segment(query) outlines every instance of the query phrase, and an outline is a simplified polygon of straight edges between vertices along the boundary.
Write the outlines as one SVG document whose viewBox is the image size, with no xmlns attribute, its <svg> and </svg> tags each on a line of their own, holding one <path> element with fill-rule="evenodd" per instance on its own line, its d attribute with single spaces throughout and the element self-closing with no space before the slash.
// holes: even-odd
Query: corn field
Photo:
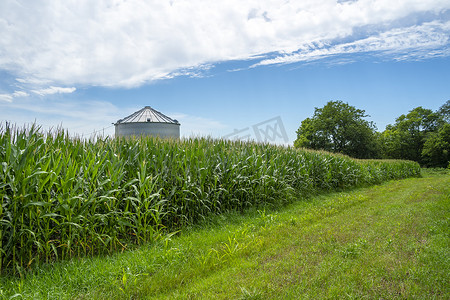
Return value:
<svg viewBox="0 0 450 300">
<path fill-rule="evenodd" d="M 195 138 L 178 141 L 153 138 L 127 139 L 98 138 L 94 141 L 72 138 L 64 131 L 44 133 L 36 126 L 20 129 L 0 124 L 0 272 L 23 269 L 39 263 L 88 255 L 105 254 L 155 240 L 164 232 L 170 232 L 189 224 L 195 223 L 211 214 L 218 214 L 228 211 L 241 211 L 253 206 L 266 205 L 278 206 L 312 193 L 380 183 L 387 180 L 420 175 L 418 163 L 406 161 L 356 160 L 344 156 L 258 143 Z"/>
</svg>

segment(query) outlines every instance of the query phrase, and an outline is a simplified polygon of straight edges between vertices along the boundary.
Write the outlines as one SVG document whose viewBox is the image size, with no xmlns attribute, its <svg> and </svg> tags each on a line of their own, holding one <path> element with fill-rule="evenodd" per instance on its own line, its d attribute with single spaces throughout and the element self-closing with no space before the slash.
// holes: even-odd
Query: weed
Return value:
<svg viewBox="0 0 450 300">
<path fill-rule="evenodd" d="M 359 239 L 359 240 L 353 243 L 351 243 L 347 244 L 344 248 L 340 250 L 342 257 L 347 258 L 355 258 L 361 255 L 363 251 L 367 248 L 367 241 L 363 239 Z"/>
<path fill-rule="evenodd" d="M 258 289 L 254 288 L 250 291 L 245 288 L 246 287 L 241 287 L 241 296 L 237 299 L 246 300 L 254 300 L 263 299 L 263 296 L 261 292 L 260 292 L 256 290 Z"/>
</svg>

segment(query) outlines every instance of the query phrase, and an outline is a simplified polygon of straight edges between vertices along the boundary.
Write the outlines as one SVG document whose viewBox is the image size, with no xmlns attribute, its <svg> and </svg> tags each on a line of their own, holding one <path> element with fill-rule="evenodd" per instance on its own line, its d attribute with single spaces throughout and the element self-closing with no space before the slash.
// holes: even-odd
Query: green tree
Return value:
<svg viewBox="0 0 450 300">
<path fill-rule="evenodd" d="M 437 112 L 445 123 L 450 123 L 450 100 L 447 100 L 447 102 L 441 106 Z"/>
<path fill-rule="evenodd" d="M 423 156 L 423 152 L 424 146 L 428 138 L 432 136 L 446 123 L 444 119 L 445 111 L 445 106 L 436 112 L 422 107 L 416 107 L 407 114 L 399 116 L 394 125 L 388 125 L 383 133 L 379 136 L 379 140 L 382 157 L 387 158 L 414 160 L 424 165 L 426 161 Z"/>
<path fill-rule="evenodd" d="M 426 166 L 431 167 L 441 167 L 445 168 L 449 165 L 450 153 L 450 124 L 446 123 L 440 128 L 438 132 L 431 134 L 426 141 L 423 148 L 422 152 L 423 160 Z"/>
<path fill-rule="evenodd" d="M 411 152 L 412 150 L 410 146 L 411 142 L 409 141 L 410 137 L 407 131 L 403 131 L 393 127 L 392 125 L 388 125 L 385 131 L 379 134 L 378 139 L 379 139 L 380 151 L 382 158 L 391 158 L 400 159 L 404 157 L 408 157 L 413 155 Z"/>
<path fill-rule="evenodd" d="M 313 117 L 303 120 L 300 127 L 297 132 L 297 138 L 293 146 L 300 148 L 301 147 L 328 151 L 332 152 L 341 153 L 358 158 L 372 158 L 378 156 L 377 140 L 375 136 L 375 127 L 373 123 L 363 119 L 369 116 L 364 111 L 341 101 L 330 101 L 322 108 L 316 108 Z"/>
</svg>

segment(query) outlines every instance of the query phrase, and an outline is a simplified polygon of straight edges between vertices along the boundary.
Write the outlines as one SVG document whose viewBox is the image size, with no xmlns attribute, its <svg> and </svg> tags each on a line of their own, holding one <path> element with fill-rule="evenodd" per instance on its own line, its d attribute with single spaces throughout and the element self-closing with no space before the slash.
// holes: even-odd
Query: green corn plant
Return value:
<svg viewBox="0 0 450 300">
<path fill-rule="evenodd" d="M 141 244 L 155 241 L 167 233 L 178 231 L 180 227 L 199 222 L 210 214 L 218 214 L 228 211 L 242 211 L 253 206 L 279 206 L 314 193 L 379 183 L 388 180 L 420 175 L 420 167 L 415 162 L 388 160 L 357 160 L 341 155 L 251 142 L 218 140 L 210 138 L 190 138 L 179 140 L 163 140 L 151 137 L 124 139 L 98 138 L 90 141 L 71 136 L 61 129 L 44 133 L 35 125 L 23 128 L 0 124 L 0 272 L 28 268 L 35 264 L 85 255 L 99 255 L 125 249 L 131 244 Z"/>
</svg>

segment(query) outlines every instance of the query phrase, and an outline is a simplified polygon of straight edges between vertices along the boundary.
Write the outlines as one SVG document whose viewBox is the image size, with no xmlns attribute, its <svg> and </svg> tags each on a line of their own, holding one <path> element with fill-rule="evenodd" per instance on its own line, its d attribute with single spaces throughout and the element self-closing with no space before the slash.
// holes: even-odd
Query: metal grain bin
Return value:
<svg viewBox="0 0 450 300">
<path fill-rule="evenodd" d="M 134 113 L 129 116 L 119 120 L 115 124 L 115 137 L 146 136 L 158 136 L 162 138 L 180 138 L 180 123 L 176 120 L 172 119 L 158 111 L 155 110 L 149 106 L 147 106 L 142 109 Z"/>
</svg>

